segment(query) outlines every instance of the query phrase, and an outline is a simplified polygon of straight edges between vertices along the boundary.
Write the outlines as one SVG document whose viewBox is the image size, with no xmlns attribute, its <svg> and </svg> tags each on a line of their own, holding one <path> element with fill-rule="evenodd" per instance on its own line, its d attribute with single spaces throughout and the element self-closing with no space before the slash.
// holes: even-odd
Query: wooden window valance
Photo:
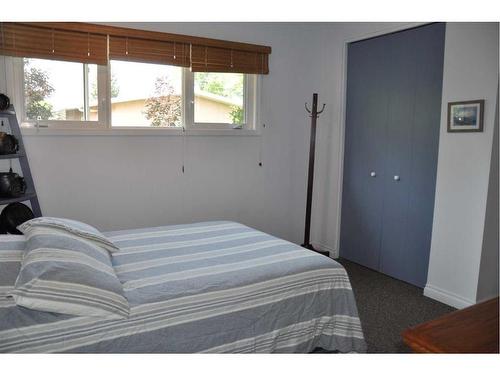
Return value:
<svg viewBox="0 0 500 375">
<path fill-rule="evenodd" d="M 237 72 L 253 74 L 266 74 L 269 72 L 268 65 L 268 55 L 264 53 L 248 51 L 243 51 L 198 45 L 191 45 L 191 70 L 195 72 Z"/>
<path fill-rule="evenodd" d="M 185 43 L 167 42 L 133 38 L 109 36 L 109 59 L 132 61 L 141 62 L 165 64 L 186 67 L 190 67 L 190 45 Z"/>
<path fill-rule="evenodd" d="M 268 58 L 272 48 L 265 46 L 220 40 L 176 34 L 164 33 L 85 23 L 46 22 L 26 23 L 0 22 L 0 54 L 12 56 L 51 59 L 106 65 L 109 59 L 165 64 L 186 67 L 190 67 L 192 71 L 221 72 L 230 72 L 254 74 L 269 74 Z"/>
<path fill-rule="evenodd" d="M 107 64 L 107 37 L 104 35 L 81 32 L 69 31 L 53 28 L 46 28 L 34 27 L 29 25 L 14 23 L 0 23 L 0 54 L 19 57 L 27 57 L 82 62 L 84 63 Z"/>
</svg>

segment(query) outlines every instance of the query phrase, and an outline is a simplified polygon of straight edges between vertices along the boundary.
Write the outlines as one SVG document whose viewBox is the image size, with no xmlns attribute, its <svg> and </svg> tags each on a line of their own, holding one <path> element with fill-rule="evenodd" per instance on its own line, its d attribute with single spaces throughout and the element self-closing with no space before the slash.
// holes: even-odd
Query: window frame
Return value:
<svg viewBox="0 0 500 375">
<path fill-rule="evenodd" d="M 27 128 L 73 129 L 103 129 L 106 125 L 105 115 L 106 91 L 106 76 L 105 67 L 97 64 L 98 119 L 97 121 L 81 120 L 83 121 L 65 120 L 34 120 L 26 118 L 24 87 L 24 58 L 10 58 L 13 71 L 13 81 L 10 85 L 8 81 L 8 87 L 16 87 L 17 91 L 14 95 L 15 100 L 16 110 L 20 115 L 21 126 Z M 81 63 L 83 67 L 89 64 Z M 86 91 L 85 86 L 83 91 Z"/>
<path fill-rule="evenodd" d="M 25 113 L 24 82 L 24 73 L 23 58 L 5 56 L 5 67 L 7 75 L 7 90 L 15 105 L 19 118 L 22 130 L 29 132 L 34 130 L 38 133 L 49 134 L 74 134 L 78 133 L 93 135 L 100 134 L 117 135 L 121 134 L 128 135 L 180 135 L 184 133 L 190 135 L 259 135 L 258 119 L 260 104 L 261 76 L 252 74 L 244 74 L 244 103 L 245 121 L 241 126 L 224 123 L 194 123 L 194 73 L 188 68 L 182 68 L 182 125 L 178 127 L 162 127 L 128 126 L 113 125 L 111 115 L 111 69 L 110 62 L 106 65 L 97 65 L 98 105 L 98 121 L 37 120 L 28 120 Z"/>
<path fill-rule="evenodd" d="M 195 105 L 194 101 L 195 97 L 194 92 L 194 73 L 187 69 L 186 69 L 186 79 L 184 80 L 187 86 L 183 96 L 185 96 L 186 100 L 187 117 L 185 122 L 187 125 L 187 129 L 198 130 L 236 130 L 255 130 L 256 106 L 257 75 L 244 74 L 244 98 L 243 102 L 244 110 L 244 124 L 197 122 L 194 121 L 194 109 Z"/>
<path fill-rule="evenodd" d="M 163 127 L 145 126 L 141 126 L 113 125 L 112 120 L 112 111 L 111 88 L 112 73 L 111 70 L 111 61 L 115 61 L 113 59 L 109 59 L 107 66 L 106 89 L 106 106 L 107 127 L 111 130 L 134 131 L 157 131 L 155 132 L 164 131 L 177 132 L 181 131 L 185 126 L 185 110 L 186 106 L 185 99 L 185 68 L 178 67 L 181 69 L 181 88 L 182 92 L 181 99 L 181 111 L 182 121 L 181 126 L 173 127 Z M 155 65 L 162 65 L 160 64 L 152 64 Z"/>
</svg>

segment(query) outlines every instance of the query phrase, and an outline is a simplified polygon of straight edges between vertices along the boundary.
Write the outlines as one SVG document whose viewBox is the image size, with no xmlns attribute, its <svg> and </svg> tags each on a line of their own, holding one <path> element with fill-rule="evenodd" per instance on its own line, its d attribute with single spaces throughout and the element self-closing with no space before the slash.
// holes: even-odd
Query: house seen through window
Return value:
<svg viewBox="0 0 500 375">
<path fill-rule="evenodd" d="M 182 68 L 173 66 L 111 60 L 111 118 L 113 126 L 166 127 L 182 126 Z"/>
<path fill-rule="evenodd" d="M 214 123 L 243 124 L 245 120 L 244 115 L 244 74 L 232 73 L 212 73 L 200 72 L 194 74 L 194 123 Z"/>
</svg>

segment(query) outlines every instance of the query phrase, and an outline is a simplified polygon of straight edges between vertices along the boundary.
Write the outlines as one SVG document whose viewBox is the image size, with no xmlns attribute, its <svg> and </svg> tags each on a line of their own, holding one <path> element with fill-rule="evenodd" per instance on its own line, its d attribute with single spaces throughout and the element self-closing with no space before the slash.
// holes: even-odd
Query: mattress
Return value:
<svg viewBox="0 0 500 375">
<path fill-rule="evenodd" d="M 121 249 L 113 255 L 113 265 L 132 309 L 128 319 L 108 319 L 67 315 L 38 311 L 16 306 L 7 296 L 13 285 L 22 257 L 24 236 L 0 236 L 0 352 L 159 353 L 193 353 L 198 352 L 227 353 L 311 352 L 316 347 L 338 352 L 364 352 L 366 348 L 353 294 L 347 274 L 343 267 L 333 260 L 268 234 L 234 222 L 219 221 L 192 224 L 109 232 L 104 234 Z"/>
</svg>

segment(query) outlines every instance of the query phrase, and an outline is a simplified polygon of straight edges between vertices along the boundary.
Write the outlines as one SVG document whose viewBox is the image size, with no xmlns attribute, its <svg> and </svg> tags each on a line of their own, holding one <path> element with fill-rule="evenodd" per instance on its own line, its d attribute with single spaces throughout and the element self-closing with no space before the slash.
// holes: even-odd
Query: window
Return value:
<svg viewBox="0 0 500 375">
<path fill-rule="evenodd" d="M 236 73 L 213 73 L 199 72 L 194 74 L 194 123 L 219 123 L 226 124 L 241 125 L 245 123 L 245 104 L 244 91 L 245 75 Z"/>
<path fill-rule="evenodd" d="M 111 70 L 111 120 L 112 126 L 143 127 L 182 127 L 182 68 L 174 66 L 111 60 L 110 64 Z"/>
<path fill-rule="evenodd" d="M 224 130 L 226 134 L 243 134 L 256 129 L 260 77 L 269 73 L 269 57 L 272 48 L 267 46 L 201 37 L 84 23 L 62 22 L 0 22 L 0 70 L 4 70 L 8 93 L 25 127 L 47 127 L 59 129 L 86 129 L 109 132 L 119 128 L 122 134 L 131 134 L 131 129 L 141 129 L 150 134 L 179 134 L 183 133 L 200 134 L 218 134 L 214 130 Z"/>
<path fill-rule="evenodd" d="M 11 96 L 18 112 L 23 113 L 23 126 L 62 129 L 94 129 L 98 130 L 121 129 L 179 129 L 184 127 L 187 131 L 238 130 L 254 130 L 257 98 L 257 75 L 234 73 L 191 72 L 189 68 L 160 64 L 110 60 L 107 66 L 101 65 L 41 59 L 6 57 L 6 62 L 14 72 L 11 84 L 16 88 Z"/>
<path fill-rule="evenodd" d="M 251 130 L 255 129 L 258 95 L 257 75 L 235 73 L 191 72 L 186 69 L 185 76 L 186 91 L 185 96 L 188 104 L 186 110 L 186 121 L 188 129 L 203 130 L 229 130 L 238 129 Z"/>
<path fill-rule="evenodd" d="M 22 60 L 23 68 L 24 115 L 27 121 L 98 121 L 99 116 L 98 109 L 97 65 L 38 59 L 30 59 L 26 58 Z"/>
</svg>

